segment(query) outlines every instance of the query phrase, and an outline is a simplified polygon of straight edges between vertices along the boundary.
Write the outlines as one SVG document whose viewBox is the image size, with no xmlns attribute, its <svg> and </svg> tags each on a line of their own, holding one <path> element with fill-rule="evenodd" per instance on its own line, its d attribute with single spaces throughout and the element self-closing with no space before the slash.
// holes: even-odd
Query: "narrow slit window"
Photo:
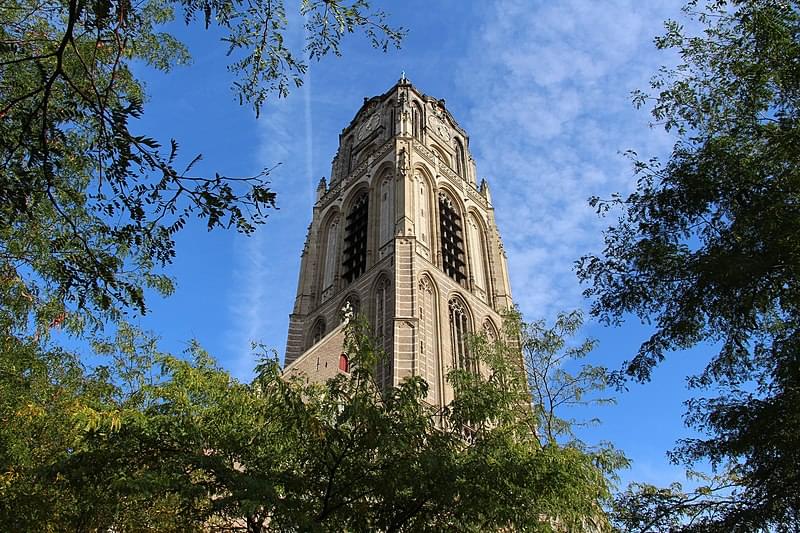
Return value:
<svg viewBox="0 0 800 533">
<path fill-rule="evenodd" d="M 455 167 L 456 172 L 460 177 L 465 178 L 466 176 L 466 162 L 465 151 L 462 143 L 458 139 L 454 139 L 455 161 Z"/>
<path fill-rule="evenodd" d="M 423 119 L 422 110 L 418 103 L 414 102 L 412 106 L 412 133 L 414 138 L 422 140 L 422 135 Z"/>
</svg>

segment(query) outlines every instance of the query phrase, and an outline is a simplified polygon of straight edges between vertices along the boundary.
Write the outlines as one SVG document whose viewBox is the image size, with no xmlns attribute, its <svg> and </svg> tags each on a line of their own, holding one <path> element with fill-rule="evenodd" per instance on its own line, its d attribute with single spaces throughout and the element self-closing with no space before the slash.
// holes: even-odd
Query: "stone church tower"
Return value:
<svg viewBox="0 0 800 533">
<path fill-rule="evenodd" d="M 444 101 L 423 94 L 404 77 L 385 94 L 366 99 L 352 121 L 341 133 L 329 183 L 321 179 L 302 255 L 297 295 L 290 321 L 286 352 L 286 371 L 321 380 L 347 369 L 346 355 L 342 355 L 343 309 L 349 304 L 354 311 L 367 317 L 388 358 L 378 369 L 378 378 L 384 386 L 397 384 L 406 376 L 419 375 L 429 383 L 429 403 L 445 406 L 453 397 L 444 377 L 452 366 L 474 367 L 463 340 L 468 332 L 484 332 L 496 338 L 501 327 L 501 313 L 512 305 L 505 254 L 495 222 L 493 205 L 485 179 L 478 185 L 467 134 L 446 109 Z"/>
</svg>

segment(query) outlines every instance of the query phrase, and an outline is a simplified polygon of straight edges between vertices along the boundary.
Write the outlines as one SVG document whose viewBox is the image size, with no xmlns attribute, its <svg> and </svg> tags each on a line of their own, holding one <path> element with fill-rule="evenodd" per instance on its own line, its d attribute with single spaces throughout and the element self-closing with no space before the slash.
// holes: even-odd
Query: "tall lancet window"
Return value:
<svg viewBox="0 0 800 533">
<path fill-rule="evenodd" d="M 390 304 L 390 283 L 388 279 L 382 278 L 376 286 L 374 294 L 374 308 L 375 314 L 374 331 L 378 346 L 388 354 L 392 352 L 391 346 L 392 338 L 393 319 Z M 392 363 L 389 357 L 381 357 L 376 366 L 376 376 L 378 384 L 383 388 L 391 386 L 392 372 Z"/>
<path fill-rule="evenodd" d="M 343 257 L 343 273 L 342 277 L 347 283 L 351 283 L 365 272 L 366 268 L 367 243 L 368 199 L 367 192 L 363 192 L 353 204 L 346 218 Z"/>
<path fill-rule="evenodd" d="M 389 102 L 388 107 L 389 111 L 388 116 L 389 123 L 386 129 L 387 133 L 387 137 L 393 137 L 396 133 L 396 114 L 395 103 L 393 100 Z"/>
<path fill-rule="evenodd" d="M 385 345 L 390 324 L 389 323 L 389 281 L 384 277 L 376 286 L 374 297 L 375 319 L 374 331 L 376 339 L 381 347 L 385 349 Z"/>
<path fill-rule="evenodd" d="M 455 154 L 455 169 L 457 174 L 462 178 L 466 178 L 466 162 L 464 146 L 459 139 L 455 138 L 453 142 L 454 146 Z"/>
<path fill-rule="evenodd" d="M 474 215 L 468 216 L 468 229 L 469 247 L 470 265 L 473 282 L 473 292 L 483 300 L 487 299 L 488 292 L 486 268 L 486 250 L 484 233 L 481 225 L 476 219 Z"/>
<path fill-rule="evenodd" d="M 339 221 L 338 217 L 332 220 L 327 229 L 325 240 L 325 248 L 324 265 L 322 285 L 322 298 L 324 302 L 332 293 L 333 289 L 337 259 L 338 237 Z"/>
<path fill-rule="evenodd" d="M 417 102 L 413 102 L 412 106 L 412 129 L 413 137 L 418 139 L 422 139 L 423 114 L 421 108 Z"/>
<path fill-rule="evenodd" d="M 428 382 L 431 389 L 429 395 L 435 392 L 436 384 L 436 369 L 438 345 L 438 335 L 436 330 L 437 318 L 437 302 L 432 282 L 427 276 L 423 276 L 420 280 L 418 285 L 419 291 L 419 365 L 420 375 Z"/>
<path fill-rule="evenodd" d="M 430 246 L 430 188 L 426 179 L 417 171 L 415 185 L 417 189 L 416 208 L 416 234 L 418 241 L 426 247 Z"/>
<path fill-rule="evenodd" d="M 344 165 L 345 175 L 348 175 L 352 169 L 353 164 L 352 157 L 352 151 L 353 143 L 352 136 L 346 140 L 343 151 L 344 159 L 345 164 Z"/>
<path fill-rule="evenodd" d="M 393 235 L 394 217 L 394 179 L 390 174 L 381 181 L 379 193 L 380 194 L 379 215 L 380 220 L 379 227 L 379 249 L 383 248 L 386 243 L 390 241 Z"/>
<path fill-rule="evenodd" d="M 450 199 L 444 194 L 440 193 L 439 200 L 440 231 L 442 255 L 442 267 L 446 274 L 463 286 L 466 279 L 465 270 L 463 233 L 461 217 Z"/>
<path fill-rule="evenodd" d="M 477 366 L 474 360 L 469 356 L 468 345 L 468 337 L 470 333 L 469 320 L 464 303 L 459 298 L 452 298 L 449 303 L 449 311 L 450 333 L 452 352 L 452 367 L 477 372 Z"/>
</svg>

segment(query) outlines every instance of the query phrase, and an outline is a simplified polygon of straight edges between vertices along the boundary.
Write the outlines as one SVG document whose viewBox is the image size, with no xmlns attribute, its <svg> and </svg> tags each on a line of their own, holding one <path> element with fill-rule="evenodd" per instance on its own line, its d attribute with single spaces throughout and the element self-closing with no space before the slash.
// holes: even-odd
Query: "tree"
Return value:
<svg viewBox="0 0 800 533">
<path fill-rule="evenodd" d="M 610 496 L 604 472 L 593 455 L 571 446 L 539 442 L 519 357 L 507 358 L 514 345 L 477 340 L 474 353 L 485 370 L 480 374 L 455 369 L 449 376 L 457 397 L 445 410 L 435 411 L 425 400 L 428 385 L 418 377 L 408 378 L 397 387 L 380 390 L 372 371 L 380 355 L 362 322 L 348 325 L 346 345 L 353 369 L 322 384 L 309 384 L 303 379 L 284 379 L 275 358 L 264 358 L 251 385 L 236 382 L 195 344 L 189 361 L 159 352 L 154 340 L 123 326 L 115 339 L 97 347 L 113 363 L 88 375 L 78 372 L 68 382 L 58 375 L 33 380 L 45 389 L 58 391 L 62 401 L 45 410 L 53 395 L 29 394 L 17 403 L 26 407 L 4 418 L 0 435 L 13 441 L 12 468 L 0 486 L 0 528 L 11 530 L 156 530 L 343 531 L 577 531 L 593 521 L 598 530 L 608 530 L 600 507 Z M 45 427 L 64 428 L 52 436 L 41 430 Z"/>
<path fill-rule="evenodd" d="M 379 48 L 398 45 L 404 31 L 387 25 L 384 14 L 364 0 L 302 0 L 299 8 L 305 16 L 308 38 L 304 50 L 290 50 L 283 41 L 288 22 L 282 0 L 149 0 L 135 4 L 124 0 L 11 0 L 0 5 L 0 351 L 0 521 L 4 530 L 96 530 L 111 527 L 121 530 L 196 530 L 215 509 L 208 495 L 209 480 L 187 478 L 187 461 L 211 461 L 203 448 L 169 447 L 189 444 L 187 431 L 201 431 L 194 412 L 166 411 L 170 393 L 248 402 L 255 398 L 200 355 L 194 366 L 155 352 L 151 341 L 143 341 L 121 321 L 126 314 L 146 312 L 145 290 L 169 294 L 173 283 L 163 270 L 174 257 L 174 237 L 193 215 L 205 220 L 209 229 L 226 226 L 250 234 L 276 203 L 265 172 L 251 177 L 199 176 L 189 173 L 199 156 L 180 165 L 176 140 L 166 148 L 131 124 L 143 113 L 144 87 L 131 70 L 134 63 L 165 71 L 188 62 L 185 46 L 163 28 L 178 16 L 188 24 L 218 25 L 225 32 L 236 94 L 257 113 L 269 95 L 286 96 L 291 86 L 301 84 L 308 61 L 338 52 L 344 35 L 361 31 Z M 121 335 L 112 351 L 107 343 L 93 347 L 114 361 L 88 372 L 82 364 L 88 347 L 75 354 L 53 343 L 50 332 L 59 329 L 91 339 L 110 320 Z M 197 397 L 174 400 L 181 407 L 204 405 Z M 188 377 L 206 380 L 189 391 Z"/>
<path fill-rule="evenodd" d="M 599 419 L 579 420 L 571 416 L 569 412 L 581 407 L 614 403 L 614 398 L 597 396 L 608 387 L 608 373 L 606 368 L 583 363 L 575 374 L 569 372 L 567 365 L 585 359 L 596 346 L 596 340 L 586 339 L 574 345 L 570 344 L 570 338 L 578 332 L 583 324 L 583 316 L 579 310 L 568 313 L 559 313 L 552 327 L 547 327 L 544 321 L 529 323 L 519 322 L 520 328 L 519 335 L 529 388 L 532 394 L 532 405 L 539 418 L 538 431 L 545 442 L 556 443 L 562 440 L 581 445 L 574 432 L 574 428 L 597 424 Z"/>
<path fill-rule="evenodd" d="M 681 483 L 673 482 L 669 487 L 661 488 L 645 483 L 631 483 L 623 492 L 616 495 L 612 508 L 613 521 L 620 531 L 643 533 L 656 533 L 664 531 L 722 531 L 716 524 L 740 505 L 737 494 L 733 490 L 736 486 L 735 480 L 721 476 L 710 476 L 690 471 L 689 478 L 701 484 L 693 490 L 685 490 Z M 750 526 L 742 525 L 742 530 L 750 530 Z"/>
<path fill-rule="evenodd" d="M 11 0 L 0 6 L 0 293 L 3 324 L 45 332 L 53 323 L 78 331 L 90 320 L 118 319 L 127 312 L 145 313 L 144 292 L 149 288 L 169 294 L 172 284 L 160 269 L 174 257 L 174 236 L 193 214 L 205 220 L 209 229 L 228 226 L 250 234 L 276 204 L 265 171 L 253 177 L 195 176 L 189 171 L 200 156 L 179 167 L 177 141 L 164 148 L 151 136 L 136 132 L 130 122 L 143 112 L 144 88 L 130 68 L 134 62 L 165 71 L 188 62 L 187 48 L 163 28 L 178 15 L 188 24 L 216 25 L 225 31 L 236 93 L 258 113 L 269 94 L 286 95 L 292 85 L 300 85 L 307 66 L 304 55 L 313 60 L 330 53 L 339 54 L 341 38 L 359 30 L 381 49 L 398 44 L 404 30 L 389 27 L 383 12 L 372 9 L 366 0 L 302 0 L 300 10 L 307 20 L 307 45 L 301 52 L 288 49 L 283 38 L 288 25 L 283 0 L 149 0 L 135 4 L 125 0 Z"/>
<path fill-rule="evenodd" d="M 800 10 L 797 2 L 778 0 L 698 0 L 687 3 L 684 13 L 703 30 L 701 35 L 687 35 L 679 22 L 667 21 L 666 34 L 655 41 L 658 48 L 677 50 L 681 60 L 675 68 L 663 68 L 651 83 L 655 96 L 640 91 L 633 95 L 636 105 L 651 103 L 654 120 L 679 136 L 668 162 L 633 158 L 639 179 L 632 195 L 591 201 L 601 214 L 620 210 L 619 220 L 606 231 L 603 255 L 582 257 L 577 266 L 579 279 L 590 284 L 585 294 L 593 299 L 592 314 L 615 325 L 631 314 L 655 323 L 655 331 L 623 370 L 630 377 L 644 382 L 669 351 L 704 343 L 709 351 L 717 349 L 702 373 L 689 379 L 689 385 L 707 395 L 688 402 L 687 423 L 706 433 L 707 438 L 683 440 L 672 454 L 673 460 L 690 464 L 707 460 L 722 477 L 720 484 L 732 479 L 736 503 L 684 527 L 688 531 L 790 531 L 800 512 L 800 396 L 800 159 L 798 103 L 800 92 Z"/>
</svg>

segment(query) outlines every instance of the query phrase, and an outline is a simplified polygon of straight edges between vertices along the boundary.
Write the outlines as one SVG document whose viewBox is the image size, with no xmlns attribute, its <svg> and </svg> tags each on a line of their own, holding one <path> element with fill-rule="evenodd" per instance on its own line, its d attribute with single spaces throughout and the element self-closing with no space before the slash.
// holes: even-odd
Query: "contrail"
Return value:
<svg viewBox="0 0 800 533">
<path fill-rule="evenodd" d="M 313 119 L 311 101 L 312 82 L 311 69 L 311 62 L 305 74 L 304 85 L 304 107 L 306 151 L 307 193 L 312 203 L 314 202 L 315 187 L 313 171 Z M 308 40 L 308 12 L 304 16 L 303 26 L 304 30 L 304 44 Z"/>
</svg>

